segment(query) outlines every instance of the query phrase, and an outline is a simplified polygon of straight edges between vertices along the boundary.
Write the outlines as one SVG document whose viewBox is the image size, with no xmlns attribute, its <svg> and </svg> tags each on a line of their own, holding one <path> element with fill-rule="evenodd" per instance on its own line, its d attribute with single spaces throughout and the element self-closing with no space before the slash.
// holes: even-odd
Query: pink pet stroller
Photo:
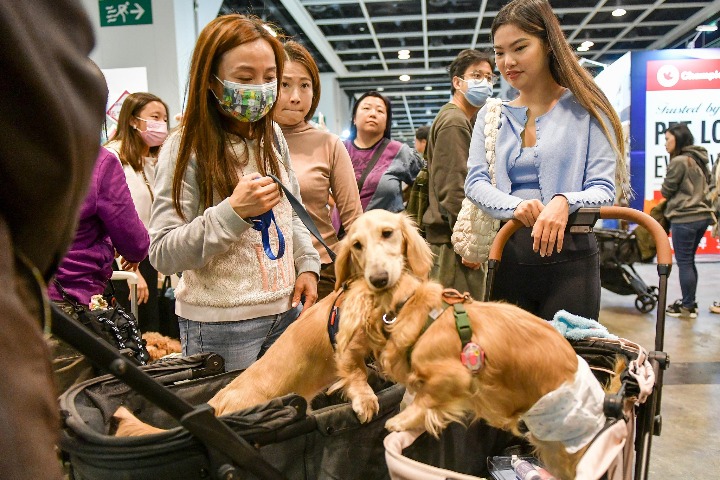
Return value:
<svg viewBox="0 0 720 480">
<path fill-rule="evenodd" d="M 657 245 L 659 283 L 656 333 L 654 351 L 648 352 L 630 340 L 618 339 L 592 338 L 571 342 L 577 354 L 585 359 L 602 385 L 611 377 L 617 356 L 624 357 L 628 366 L 621 375 L 622 385 L 618 393 L 606 395 L 604 409 L 606 425 L 595 437 L 577 467 L 575 479 L 588 480 L 647 480 L 652 436 L 660 434 L 661 425 L 660 404 L 664 370 L 669 366 L 668 356 L 663 351 L 667 282 L 672 263 L 671 253 L 666 234 L 660 225 L 648 215 L 632 209 L 619 207 L 603 207 L 598 209 L 582 209 L 572 216 L 568 227 L 571 232 L 590 232 L 598 219 L 625 219 L 643 226 L 652 233 Z M 515 480 L 515 473 L 508 466 L 508 457 L 487 456 L 487 469 L 470 466 L 465 459 L 474 455 L 473 446 L 463 450 L 456 431 L 450 433 L 451 440 L 446 438 L 447 429 L 438 441 L 433 442 L 434 451 L 427 451 L 428 434 L 421 432 L 398 432 L 389 434 L 385 439 L 386 459 L 391 478 L 395 480 L 476 480 L 488 471 L 493 478 Z M 485 301 L 489 300 L 505 243 L 523 225 L 513 219 L 503 226 L 497 235 L 489 254 L 486 296 Z"/>
</svg>

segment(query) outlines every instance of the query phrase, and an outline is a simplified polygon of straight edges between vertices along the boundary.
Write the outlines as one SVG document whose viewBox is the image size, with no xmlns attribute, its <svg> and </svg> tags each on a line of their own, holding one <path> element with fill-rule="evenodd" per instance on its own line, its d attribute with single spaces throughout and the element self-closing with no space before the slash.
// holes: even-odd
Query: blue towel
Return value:
<svg viewBox="0 0 720 480">
<path fill-rule="evenodd" d="M 595 337 L 613 339 L 618 339 L 618 337 L 608 332 L 607 328 L 594 320 L 572 314 L 562 309 L 556 313 L 550 324 L 566 338 L 570 340 L 579 340 L 591 337 Z"/>
</svg>

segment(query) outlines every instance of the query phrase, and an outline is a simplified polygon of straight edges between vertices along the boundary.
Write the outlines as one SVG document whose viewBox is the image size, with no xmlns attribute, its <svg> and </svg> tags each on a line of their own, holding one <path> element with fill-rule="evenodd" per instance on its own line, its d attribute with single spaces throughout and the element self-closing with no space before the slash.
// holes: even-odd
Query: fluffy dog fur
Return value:
<svg viewBox="0 0 720 480">
<path fill-rule="evenodd" d="M 426 278 L 432 265 L 432 254 L 413 223 L 404 214 L 395 214 L 381 210 L 373 210 L 364 214 L 355 221 L 340 244 L 335 265 L 338 287 L 349 281 L 351 286 L 344 293 L 337 340 L 343 352 L 368 351 L 365 333 L 365 321 L 370 318 L 379 318 L 394 305 L 406 299 L 409 293 L 399 287 L 406 278 Z M 310 308 L 283 333 L 261 358 L 220 391 L 208 402 L 215 410 L 217 416 L 266 402 L 273 398 L 294 392 L 310 400 L 340 375 L 347 380 L 336 385 L 334 389 L 343 388 L 360 420 L 367 421 L 378 411 L 377 398 L 367 383 L 367 373 L 363 355 L 362 362 L 337 366 L 327 331 L 327 320 L 338 291 Z M 141 422 L 122 406 L 114 415 L 118 422 L 117 436 L 135 436 L 163 431 Z"/>
<path fill-rule="evenodd" d="M 182 351 L 179 340 L 165 336 L 157 332 L 146 332 L 142 334 L 142 338 L 146 341 L 146 347 L 152 361 L 157 360 L 167 355 L 174 353 L 181 353 Z"/>
<path fill-rule="evenodd" d="M 460 362 L 461 342 L 456 327 L 452 308 L 448 308 L 421 334 L 430 310 L 442 308 L 442 286 L 433 282 L 422 282 L 401 311 L 395 324 L 387 329 L 390 336 L 379 353 L 381 369 L 396 381 L 403 383 L 415 394 L 414 400 L 407 408 L 387 422 L 387 429 L 397 431 L 422 428 L 436 436 L 451 422 L 464 420 L 469 413 L 495 427 L 521 435 L 518 427 L 520 419 L 542 396 L 573 380 L 577 369 L 577 357 L 571 345 L 547 322 L 515 306 L 509 304 L 472 302 L 464 305 L 472 325 L 472 340 L 485 350 L 485 366 L 475 374 Z M 528 438 L 550 470 L 561 479 L 575 479 L 575 468 L 584 451 L 569 455 L 561 442 L 540 442 L 530 434 Z M 385 337 L 380 331 L 367 333 L 371 339 Z M 407 360 L 408 349 L 412 347 L 410 365 Z"/>
</svg>

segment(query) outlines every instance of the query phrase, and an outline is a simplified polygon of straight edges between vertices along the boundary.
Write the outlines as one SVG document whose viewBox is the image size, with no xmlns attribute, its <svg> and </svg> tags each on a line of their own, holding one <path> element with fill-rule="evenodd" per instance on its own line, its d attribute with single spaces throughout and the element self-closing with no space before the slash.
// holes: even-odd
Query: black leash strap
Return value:
<svg viewBox="0 0 720 480">
<path fill-rule="evenodd" d="M 379 159 L 382 154 L 391 141 L 385 137 L 383 137 L 373 155 L 370 161 L 366 167 L 363 171 L 361 177 L 357 182 L 358 186 L 358 191 L 361 192 L 365 181 L 370 172 L 372 171 Z"/>
<path fill-rule="evenodd" d="M 285 480 L 284 476 L 265 460 L 251 445 L 215 416 L 211 407 L 206 404 L 194 407 L 165 387 L 111 347 L 95 337 L 78 322 L 63 312 L 58 306 L 53 304 L 51 308 L 52 318 L 52 333 L 70 344 L 97 365 L 108 371 L 177 420 L 207 448 L 211 459 L 218 472 L 228 473 L 236 466 L 250 472 L 264 480 Z M 218 473 L 214 478 L 231 478 Z"/>
<path fill-rule="evenodd" d="M 283 185 L 279 178 L 268 172 L 268 176 L 272 178 L 282 189 L 286 195 L 292 207 L 300 219 L 313 236 L 317 239 L 326 250 L 332 261 L 335 262 L 336 255 L 323 239 L 320 233 L 309 214 L 300 201 L 290 192 L 288 188 Z"/>
</svg>

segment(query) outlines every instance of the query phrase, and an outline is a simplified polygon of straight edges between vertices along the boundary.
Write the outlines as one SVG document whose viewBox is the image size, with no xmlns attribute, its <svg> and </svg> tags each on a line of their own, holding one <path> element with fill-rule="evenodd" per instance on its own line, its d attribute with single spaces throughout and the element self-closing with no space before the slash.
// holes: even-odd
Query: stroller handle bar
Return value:
<svg viewBox="0 0 720 480">
<path fill-rule="evenodd" d="M 614 206 L 610 207 L 590 208 L 582 208 L 569 216 L 568 227 L 571 233 L 580 232 L 591 232 L 593 226 L 598 219 L 623 219 L 639 224 L 646 228 L 654 238 L 657 250 L 657 264 L 672 265 L 672 255 L 667 235 L 660 224 L 649 215 L 645 213 L 631 208 Z M 500 261 L 505 244 L 514 233 L 524 226 L 519 220 L 511 219 L 498 231 L 489 253 L 489 260 Z"/>
</svg>

